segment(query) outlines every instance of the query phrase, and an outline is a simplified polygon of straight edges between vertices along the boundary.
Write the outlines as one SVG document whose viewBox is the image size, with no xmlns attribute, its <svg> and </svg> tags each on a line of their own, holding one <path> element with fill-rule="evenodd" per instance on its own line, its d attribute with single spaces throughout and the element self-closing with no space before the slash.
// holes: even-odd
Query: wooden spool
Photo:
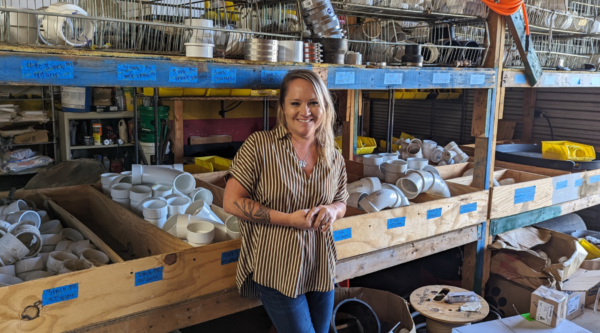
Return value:
<svg viewBox="0 0 600 333">
<path fill-rule="evenodd" d="M 465 303 L 461 303 L 447 304 L 444 300 L 436 301 L 433 299 L 438 293 L 444 289 L 449 289 L 449 292 L 468 292 L 468 290 L 452 286 L 444 285 L 432 285 L 420 288 L 412 292 L 410 298 L 410 302 L 414 309 L 427 318 L 438 322 L 452 324 L 466 324 L 479 321 L 483 319 L 488 315 L 489 309 L 489 305 L 481 296 L 477 295 L 482 307 L 478 312 L 463 312 L 459 311 L 460 307 Z"/>
</svg>

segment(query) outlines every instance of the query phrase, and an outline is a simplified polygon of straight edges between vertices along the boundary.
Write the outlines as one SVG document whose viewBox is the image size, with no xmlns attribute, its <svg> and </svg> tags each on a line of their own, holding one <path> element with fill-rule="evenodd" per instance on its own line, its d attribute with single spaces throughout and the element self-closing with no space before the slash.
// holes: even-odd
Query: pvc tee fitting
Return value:
<svg viewBox="0 0 600 333">
<path fill-rule="evenodd" d="M 172 186 L 175 190 L 184 194 L 188 194 L 196 187 L 196 180 L 191 174 L 174 169 L 170 169 L 166 167 L 156 166 L 145 166 L 137 164 L 138 165 L 132 165 L 132 180 L 134 184 L 148 183 L 166 185 Z"/>
<path fill-rule="evenodd" d="M 393 207 L 399 200 L 398 194 L 394 191 L 389 189 L 384 189 L 374 192 L 359 202 L 360 207 L 367 212 L 371 213 L 373 212 L 377 212 L 389 207 Z"/>
<path fill-rule="evenodd" d="M 379 179 L 375 177 L 367 177 L 355 182 L 351 183 L 347 185 L 347 190 L 349 193 L 362 192 L 370 194 L 381 189 L 381 183 Z"/>
</svg>

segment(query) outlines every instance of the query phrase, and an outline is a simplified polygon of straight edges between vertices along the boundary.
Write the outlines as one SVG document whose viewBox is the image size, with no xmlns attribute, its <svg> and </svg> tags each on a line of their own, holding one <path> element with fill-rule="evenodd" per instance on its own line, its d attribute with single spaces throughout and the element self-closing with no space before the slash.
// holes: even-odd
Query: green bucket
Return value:
<svg viewBox="0 0 600 333">
<path fill-rule="evenodd" d="M 154 129 L 154 107 L 143 106 L 139 106 L 138 108 L 140 119 L 140 138 L 142 142 L 152 143 L 155 142 Z M 159 121 L 158 128 L 160 134 L 161 130 L 160 121 L 163 119 L 168 121 L 170 107 L 166 106 L 158 106 L 158 115 Z"/>
</svg>

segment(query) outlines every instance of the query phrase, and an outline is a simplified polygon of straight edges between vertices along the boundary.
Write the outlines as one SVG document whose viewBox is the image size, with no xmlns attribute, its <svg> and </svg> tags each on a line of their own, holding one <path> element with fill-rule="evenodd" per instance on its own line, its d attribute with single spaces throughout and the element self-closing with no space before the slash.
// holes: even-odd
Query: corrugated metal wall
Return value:
<svg viewBox="0 0 600 333">
<path fill-rule="evenodd" d="M 471 143 L 475 140 L 470 136 L 473 107 L 473 90 L 467 90 L 456 100 L 395 100 L 394 136 L 399 138 L 401 131 L 422 138 L 432 138 L 442 145 L 450 141 L 459 141 L 463 132 L 463 143 Z M 385 140 L 387 128 L 387 112 L 388 100 L 372 99 L 371 107 L 370 136 L 380 140 Z"/>
<path fill-rule="evenodd" d="M 519 139 L 522 137 L 523 123 L 523 110 L 524 88 L 507 88 L 505 94 L 503 120 L 510 121 L 515 121 L 516 123 L 515 131 L 513 137 L 515 139 Z"/>
</svg>

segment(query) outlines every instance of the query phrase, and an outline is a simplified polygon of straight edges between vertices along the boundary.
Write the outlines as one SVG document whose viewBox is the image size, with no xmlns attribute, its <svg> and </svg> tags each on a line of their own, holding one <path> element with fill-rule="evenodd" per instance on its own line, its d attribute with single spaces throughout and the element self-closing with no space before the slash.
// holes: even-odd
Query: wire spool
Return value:
<svg viewBox="0 0 600 333">
<path fill-rule="evenodd" d="M 254 61 L 277 62 L 278 56 L 278 40 L 262 39 L 248 39 L 245 43 L 245 54 L 244 59 Z"/>
<path fill-rule="evenodd" d="M 303 49 L 304 57 L 304 62 L 307 63 L 321 63 L 322 61 L 322 47 L 320 43 L 304 43 L 304 51 Z"/>
<path fill-rule="evenodd" d="M 278 62 L 303 62 L 303 51 L 304 43 L 301 41 L 279 41 L 278 52 Z"/>
</svg>

